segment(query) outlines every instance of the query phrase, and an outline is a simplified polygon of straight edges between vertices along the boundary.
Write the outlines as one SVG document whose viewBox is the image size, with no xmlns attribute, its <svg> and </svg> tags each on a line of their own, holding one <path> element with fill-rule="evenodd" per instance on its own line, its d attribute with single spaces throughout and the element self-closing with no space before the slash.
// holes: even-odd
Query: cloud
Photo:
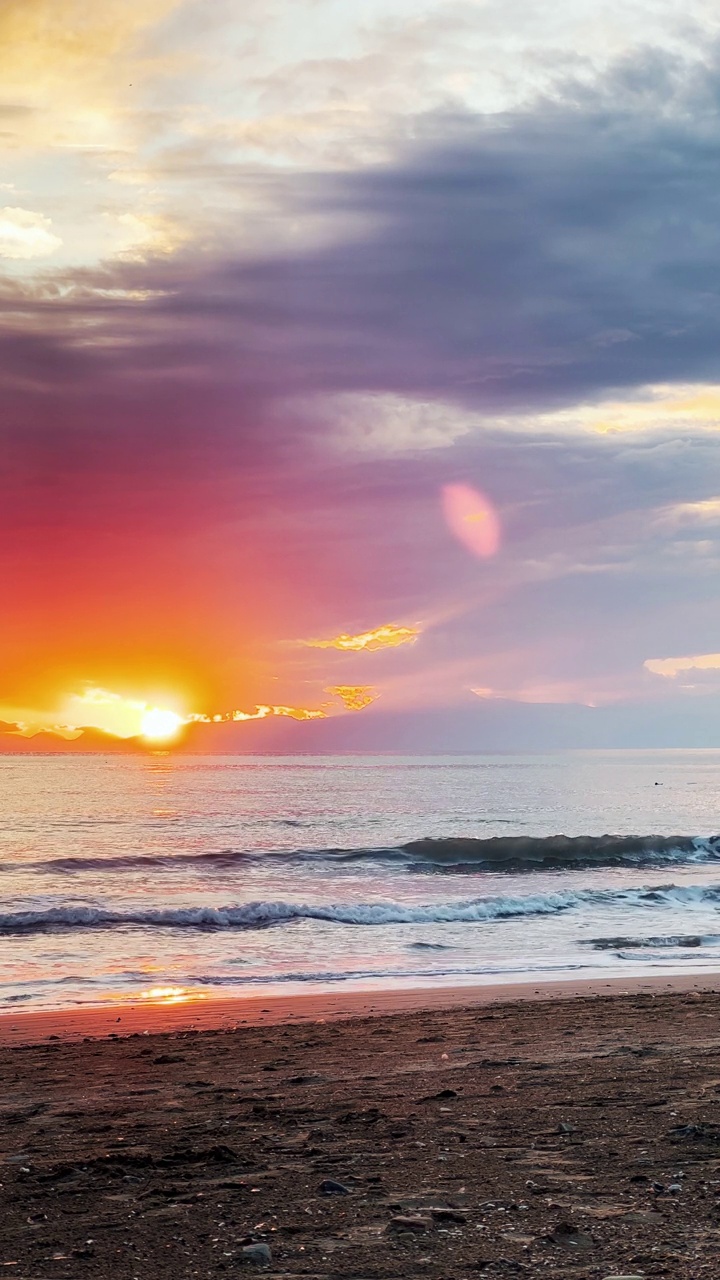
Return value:
<svg viewBox="0 0 720 1280">
<path fill-rule="evenodd" d="M 539 0 L 529 0 L 511 10 L 500 0 L 428 0 L 420 6 L 401 0 L 366 0 L 359 6 L 324 3 L 324 21 L 317 21 L 317 5 L 297 0 L 291 9 L 305 36 L 299 43 L 286 5 L 262 8 L 240 114 L 203 122 L 206 135 L 231 137 L 248 152 L 270 158 L 276 163 L 349 168 L 368 158 L 388 155 L 397 136 L 411 134 L 427 113 L 438 109 L 494 114 L 561 93 L 570 75 L 588 87 L 620 57 L 646 55 L 649 48 L 674 56 L 690 53 L 702 56 L 709 36 L 718 26 L 712 0 L 693 0 L 680 14 L 671 0 L 656 0 L 651 11 L 639 0 L 622 5 L 607 0 L 599 21 L 596 0 L 562 0 L 550 9 Z"/>
<path fill-rule="evenodd" d="M 14 721 L 24 736 L 33 737 L 40 733 L 47 733 L 73 741 L 89 731 L 99 731 L 112 737 L 129 739 L 145 733 L 148 715 L 157 715 L 158 707 L 143 698 L 127 696 L 95 685 L 88 685 L 80 692 L 74 691 L 58 698 L 55 706 L 50 708 L 37 706 L 20 708 L 3 706 L 0 713 L 5 721 Z M 175 719 L 178 727 L 187 722 L 184 716 L 169 710 L 165 713 Z"/>
<path fill-rule="evenodd" d="M 65 141 L 64 132 L 71 122 L 78 126 L 83 109 L 95 107 L 95 120 L 85 119 L 86 128 L 102 120 L 107 102 L 116 101 L 128 84 L 123 82 L 128 62 L 134 63 L 139 71 L 143 61 L 142 37 L 178 5 L 178 0 L 110 0 L 89 9 L 81 0 L 4 0 L 0 12 L 0 69 L 5 103 L 15 108 L 15 115 L 26 115 L 29 126 L 37 130 L 36 112 L 41 114 L 45 145 Z"/>
<path fill-rule="evenodd" d="M 394 624 L 385 624 L 374 629 L 354 635 L 343 633 L 333 638 L 301 641 L 301 643 L 309 648 L 332 649 L 348 652 L 374 651 L 414 643 L 420 634 L 420 628 L 401 626 Z"/>
<path fill-rule="evenodd" d="M 10 736 L 27 741 L 37 739 L 39 743 L 60 740 L 71 748 L 82 739 L 95 745 L 116 740 L 139 744 L 161 741 L 170 746 L 183 744 L 181 731 L 190 726 L 209 726 L 215 728 L 273 719 L 309 722 L 326 719 L 335 710 L 329 702 L 319 708 L 264 704 L 257 705 L 252 711 L 236 710 L 217 714 L 193 713 L 185 715 L 157 707 L 141 699 L 128 697 L 91 685 L 80 694 L 71 694 L 64 701 L 56 722 L 53 713 L 28 709 L 26 719 L 0 719 L 0 735 Z M 340 700 L 347 711 L 363 710 L 375 701 L 378 692 L 370 686 L 343 686 L 328 687 L 325 692 Z M 12 709 L 3 709 L 5 716 L 14 715 Z"/>
<path fill-rule="evenodd" d="M 275 717 L 304 721 L 323 719 L 328 714 L 325 707 L 316 709 L 282 705 L 259 704 L 252 711 L 236 710 L 215 714 L 176 711 L 139 698 L 129 697 L 97 686 L 89 686 L 81 693 L 71 693 L 62 700 L 58 710 L 24 709 L 20 715 L 15 708 L 2 707 L 6 732 L 14 732 L 26 737 L 33 737 L 40 733 L 46 733 L 72 740 L 83 734 L 97 730 L 115 738 L 128 739 L 140 737 L 161 738 L 165 733 L 153 731 L 158 724 L 162 727 L 168 726 L 168 739 L 183 727 L 194 724 L 216 725 L 259 720 Z M 337 695 L 349 706 L 354 696 L 359 706 L 366 689 L 340 687 L 326 691 Z M 368 696 L 364 706 L 374 700 Z"/>
<path fill-rule="evenodd" d="M 133 212 L 124 212 L 117 215 L 117 223 L 121 229 L 123 239 L 118 238 L 116 253 L 126 260 L 144 261 L 147 257 L 172 254 L 189 239 L 190 233 L 184 229 L 181 222 L 166 215 L 155 213 L 140 214 Z M 140 291 L 142 301 L 155 296 L 150 292 Z M 131 292 L 123 296 L 137 296 L 137 291 Z"/>
<path fill-rule="evenodd" d="M 0 210 L 0 258 L 19 260 L 26 260 L 48 256 L 61 246 L 62 240 L 50 230 L 52 224 L 50 219 L 40 214 L 22 208 L 7 206 Z"/>
<path fill-rule="evenodd" d="M 338 173 L 253 174 L 225 163 L 225 177 L 251 201 L 261 188 L 274 246 L 270 253 L 251 238 L 246 256 L 235 234 L 217 227 L 211 252 L 187 250 L 139 269 L 119 264 L 96 285 L 156 290 L 159 296 L 131 314 L 87 303 L 100 356 L 108 336 L 127 343 L 124 359 L 140 371 L 162 356 L 163 369 L 186 369 L 189 347 L 206 376 L 233 368 L 233 380 L 270 401 L 320 394 L 380 395 L 463 405 L 486 414 L 550 411 L 637 387 L 714 381 L 720 326 L 713 300 L 720 246 L 715 206 L 715 153 L 710 122 L 718 123 L 712 87 L 716 66 L 710 53 L 711 68 L 662 58 L 623 65 L 592 91 L 566 85 L 564 96 L 490 118 L 464 111 L 427 113 L 387 160 Z M 60 345 L 92 358 L 92 331 L 72 329 L 83 310 L 78 297 L 55 297 L 40 308 L 47 319 L 66 317 Z M 693 225 L 693 236 L 679 236 L 675 228 Z"/>
<path fill-rule="evenodd" d="M 310 709 L 286 706 L 275 706 L 259 705 L 252 714 L 236 710 L 227 718 L 233 722 L 263 719 L 269 716 L 290 718 L 295 720 L 302 721 L 321 719 L 325 718 L 326 712 L 322 709 Z"/>
<path fill-rule="evenodd" d="M 713 497 L 692 502 L 679 502 L 660 512 L 660 520 L 668 526 L 681 528 L 686 526 L 713 525 L 720 523 L 720 498 Z"/>
<path fill-rule="evenodd" d="M 426 406 L 443 404 L 488 416 L 551 412 L 606 401 L 609 412 L 597 414 L 594 430 L 623 420 L 624 405 L 634 428 L 653 427 L 653 415 L 681 427 L 711 410 L 666 390 L 676 381 L 687 387 L 713 382 L 720 325 L 713 302 L 720 238 L 715 211 L 715 157 L 711 140 L 719 111 L 712 94 L 717 57 L 711 48 L 705 62 L 646 55 L 620 64 L 592 89 L 567 82 L 555 96 L 499 115 L 437 110 L 420 116 L 383 161 L 327 173 L 257 171 L 225 158 L 214 175 L 234 191 L 233 214 L 202 233 L 202 252 L 185 239 L 195 226 L 191 217 L 166 243 L 186 247 L 144 263 L 123 262 L 63 279 L 23 300 L 27 338 L 70 364 L 111 368 L 121 355 L 126 374 L 156 382 L 159 374 L 226 379 L 246 395 L 277 405 L 305 397 L 365 397 L 381 397 L 385 417 L 402 401 L 424 406 L 415 416 L 425 444 L 443 439 L 441 416 Z M 238 234 L 237 202 L 262 209 L 263 240 Z M 166 213 L 131 209 L 129 217 L 166 235 Z M 647 386 L 659 390 L 633 418 L 632 394 Z M 146 295 L 142 305 L 119 309 L 113 290 L 130 296 L 139 289 Z M 693 225 L 693 236 L 678 236 L 675 228 Z"/>
<path fill-rule="evenodd" d="M 210 715 L 203 713 L 192 713 L 185 718 L 185 724 L 197 724 L 214 725 L 252 721 L 275 717 L 288 718 L 300 721 L 312 720 L 325 718 L 326 712 L 323 708 L 315 709 L 280 705 L 258 704 L 251 712 L 238 709 L 232 711 Z"/>
<path fill-rule="evenodd" d="M 346 709 L 353 711 L 363 710 L 374 702 L 378 695 L 372 686 L 332 686 L 327 688 L 326 692 L 341 699 Z"/>
<path fill-rule="evenodd" d="M 588 686 L 588 682 L 580 680 L 558 680 L 507 689 L 495 689 L 487 687 L 472 688 L 471 692 L 483 701 L 504 701 L 524 704 L 541 705 L 577 705 L 593 708 L 605 704 L 622 701 L 622 692 L 618 692 L 617 687 L 593 688 Z"/>
<path fill-rule="evenodd" d="M 674 679 L 680 674 L 692 671 L 713 671 L 720 670 L 720 654 L 716 653 L 673 658 L 657 659 L 649 659 L 644 662 L 644 667 L 653 674 L 670 679 Z"/>
<path fill-rule="evenodd" d="M 624 400 L 610 394 L 564 408 L 529 415 L 515 414 L 512 422 L 517 428 L 573 433 L 588 431 L 604 435 L 632 434 L 639 435 L 651 433 L 663 434 L 707 431 L 716 432 L 720 418 L 720 387 L 713 383 L 638 385 Z M 491 419 L 495 425 L 502 426 L 502 419 Z"/>
<path fill-rule="evenodd" d="M 93 727 L 120 737 L 131 737 L 140 733 L 144 715 L 151 709 L 145 700 L 126 697 L 117 693 L 95 686 L 88 686 L 81 694 L 73 693 L 64 699 L 56 719 L 71 729 L 78 730 L 84 727 Z M 48 729 L 48 723 L 40 721 L 41 728 Z"/>
<path fill-rule="evenodd" d="M 225 192 L 207 237 L 188 213 L 189 240 L 148 245 L 137 258 L 1 281 L 0 378 L 4 407 L 0 433 L 0 577 L 3 583 L 2 683 L 35 681 L 37 669 L 56 668 L 66 689 L 89 670 L 107 687 L 134 688 L 138 671 L 162 671 L 170 655 L 203 686 L 187 705 L 248 708 L 240 716 L 287 719 L 294 708 L 317 716 L 326 688 L 364 689 L 363 652 L 378 650 L 371 675 L 385 707 L 392 704 L 392 677 L 402 670 L 408 704 L 437 699 L 435 673 L 446 672 L 441 696 L 448 702 L 469 684 L 513 691 L 632 689 L 647 652 L 682 653 L 690 612 L 697 648 L 713 649 L 720 619 L 708 586 L 717 574 L 720 547 L 713 526 L 719 444 L 714 422 L 720 325 L 715 301 L 720 244 L 716 210 L 718 108 L 711 91 L 717 52 L 708 45 L 707 66 L 645 55 L 615 68 L 604 84 L 567 81 L 555 95 L 491 117 L 456 106 L 425 112 L 387 139 L 381 157 L 331 171 L 267 170 L 204 145 L 174 153 L 178 179 Z M 503 522 L 503 556 L 480 563 L 462 554 L 443 523 L 442 486 L 468 484 L 487 495 Z M 436 619 L 420 626 L 351 630 L 382 617 Z M 263 241 L 244 234 L 246 208 L 267 212 Z M 279 636 L 320 637 L 282 648 Z"/>
</svg>

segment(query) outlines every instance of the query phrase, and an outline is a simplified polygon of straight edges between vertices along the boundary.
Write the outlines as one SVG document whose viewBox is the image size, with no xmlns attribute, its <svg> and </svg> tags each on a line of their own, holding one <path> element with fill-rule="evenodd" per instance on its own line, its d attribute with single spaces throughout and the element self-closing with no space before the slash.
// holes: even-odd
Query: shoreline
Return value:
<svg viewBox="0 0 720 1280">
<path fill-rule="evenodd" d="M 320 1023 L 427 1012 L 546 1001 L 568 1002 L 606 997 L 700 993 L 716 994 L 720 989 L 720 972 L 696 974 L 670 974 L 628 977 L 563 979 L 468 986 L 319 992 L 283 996 L 271 994 L 116 1005 L 0 1013 L 0 1046 L 30 1045 L 51 1039 L 70 1042 L 87 1039 L 119 1038 L 138 1035 L 230 1030 L 246 1027 L 306 1023 Z"/>
</svg>

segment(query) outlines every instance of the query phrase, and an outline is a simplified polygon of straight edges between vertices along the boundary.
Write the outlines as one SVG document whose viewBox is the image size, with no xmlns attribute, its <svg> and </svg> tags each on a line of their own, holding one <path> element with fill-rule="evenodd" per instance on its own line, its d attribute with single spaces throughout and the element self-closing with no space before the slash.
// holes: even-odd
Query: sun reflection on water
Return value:
<svg viewBox="0 0 720 1280">
<path fill-rule="evenodd" d="M 137 993 L 135 998 L 165 1005 L 183 1003 L 193 1000 L 206 999 L 206 993 L 178 986 L 156 986 Z"/>
</svg>

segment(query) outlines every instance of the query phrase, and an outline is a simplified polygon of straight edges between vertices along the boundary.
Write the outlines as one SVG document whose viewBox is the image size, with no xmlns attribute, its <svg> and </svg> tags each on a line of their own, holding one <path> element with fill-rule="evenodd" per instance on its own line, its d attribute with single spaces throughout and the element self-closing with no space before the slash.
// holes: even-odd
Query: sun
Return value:
<svg viewBox="0 0 720 1280">
<path fill-rule="evenodd" d="M 157 741 L 167 740 L 175 737 L 178 731 L 184 722 L 181 716 L 172 711 L 155 708 L 151 708 L 144 713 L 141 720 L 141 730 L 142 736 L 150 740 Z"/>
</svg>

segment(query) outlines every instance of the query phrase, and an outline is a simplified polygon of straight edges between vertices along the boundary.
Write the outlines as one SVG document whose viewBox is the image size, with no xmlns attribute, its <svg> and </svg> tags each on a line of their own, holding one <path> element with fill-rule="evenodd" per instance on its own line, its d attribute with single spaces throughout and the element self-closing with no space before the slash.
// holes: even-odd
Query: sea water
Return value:
<svg viewBox="0 0 720 1280">
<path fill-rule="evenodd" d="M 48 1008 L 262 992 L 397 988 L 720 970 L 720 751 L 647 751 L 451 757 L 190 757 L 179 754 L 0 756 L 0 1007 Z"/>
</svg>

